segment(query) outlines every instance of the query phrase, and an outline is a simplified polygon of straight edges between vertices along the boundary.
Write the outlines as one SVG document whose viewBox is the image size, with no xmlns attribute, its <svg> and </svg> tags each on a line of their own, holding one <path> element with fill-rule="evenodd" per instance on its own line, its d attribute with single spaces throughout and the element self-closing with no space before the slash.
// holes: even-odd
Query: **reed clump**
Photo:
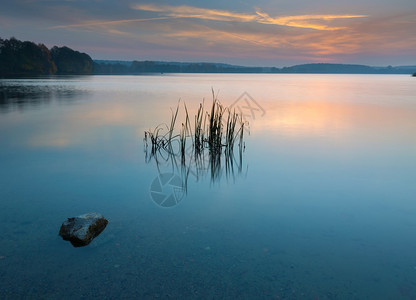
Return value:
<svg viewBox="0 0 416 300">
<path fill-rule="evenodd" d="M 190 118 L 186 104 L 183 104 L 184 110 L 184 118 L 183 122 L 178 122 L 178 113 L 181 106 L 179 102 L 176 109 L 172 111 L 171 119 L 169 124 L 162 124 L 151 130 L 144 131 L 144 138 L 147 158 L 149 146 L 151 148 L 149 160 L 153 157 L 158 165 L 160 160 L 171 161 L 174 168 L 179 167 L 179 162 L 186 175 L 190 173 L 199 174 L 203 171 L 210 170 L 212 180 L 219 179 L 222 168 L 222 161 L 224 163 L 227 174 L 233 169 L 234 163 L 241 167 L 242 161 L 242 153 L 245 147 L 244 142 L 244 138 L 247 126 L 241 115 L 230 109 L 222 105 L 213 92 L 212 103 L 210 109 L 206 109 L 203 101 L 198 108 L 194 117 Z M 240 160 L 236 160 L 233 153 L 237 144 Z"/>
<path fill-rule="evenodd" d="M 178 154 L 185 159 L 187 150 L 187 142 L 189 141 L 195 156 L 201 155 L 204 150 L 208 149 L 211 154 L 219 154 L 224 153 L 229 155 L 232 152 L 237 141 L 240 148 L 244 148 L 244 134 L 246 125 L 241 116 L 233 110 L 223 106 L 213 93 L 213 99 L 211 107 L 208 111 L 205 110 L 204 103 L 200 103 L 192 126 L 186 105 L 184 103 L 185 119 L 181 124 L 179 132 L 175 131 L 180 104 L 172 112 L 170 124 L 161 124 L 154 129 L 145 131 L 144 138 L 146 146 L 151 145 L 152 153 L 162 150 L 174 154 Z M 179 147 L 179 153 L 175 151 L 174 143 L 178 143 Z"/>
</svg>

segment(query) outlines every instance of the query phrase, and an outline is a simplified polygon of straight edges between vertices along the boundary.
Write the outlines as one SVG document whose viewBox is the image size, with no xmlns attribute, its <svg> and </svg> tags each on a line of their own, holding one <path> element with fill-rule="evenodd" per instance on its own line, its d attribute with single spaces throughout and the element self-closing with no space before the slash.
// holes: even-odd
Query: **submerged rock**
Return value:
<svg viewBox="0 0 416 300">
<path fill-rule="evenodd" d="M 93 212 L 70 218 L 64 221 L 60 229 L 59 234 L 63 239 L 71 242 L 74 247 L 81 247 L 87 245 L 104 230 L 108 222 L 100 213 Z"/>
</svg>

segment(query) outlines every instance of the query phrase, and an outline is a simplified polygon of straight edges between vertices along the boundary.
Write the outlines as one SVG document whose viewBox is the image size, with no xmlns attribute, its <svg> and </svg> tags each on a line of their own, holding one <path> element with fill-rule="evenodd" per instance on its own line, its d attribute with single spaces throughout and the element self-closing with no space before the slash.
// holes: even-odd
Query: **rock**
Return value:
<svg viewBox="0 0 416 300">
<path fill-rule="evenodd" d="M 93 212 L 70 218 L 63 222 L 59 232 L 59 234 L 63 239 L 71 242 L 74 247 L 81 247 L 87 245 L 104 230 L 108 222 L 100 213 Z"/>
</svg>

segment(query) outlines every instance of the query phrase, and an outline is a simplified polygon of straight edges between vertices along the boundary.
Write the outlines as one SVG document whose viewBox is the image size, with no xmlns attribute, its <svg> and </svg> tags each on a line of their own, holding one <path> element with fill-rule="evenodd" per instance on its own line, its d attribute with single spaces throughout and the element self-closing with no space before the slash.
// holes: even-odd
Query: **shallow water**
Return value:
<svg viewBox="0 0 416 300">
<path fill-rule="evenodd" d="M 64 77 L 0 81 L 0 293 L 2 299 L 34 298 L 59 299 L 197 298 L 280 299 L 416 299 L 416 293 L 416 184 L 416 85 L 414 77 L 399 75 L 190 75 Z M 211 169 L 189 172 L 186 191 L 176 189 L 178 204 L 168 208 L 160 207 L 152 198 L 159 173 L 184 181 L 184 173 L 169 160 L 159 163 L 145 154 L 144 131 L 170 121 L 171 109 L 175 109 L 179 99 L 186 104 L 192 116 L 202 99 L 208 107 L 212 98 L 211 87 L 222 103 L 243 112 L 250 128 L 240 162 L 237 150 L 234 172 L 228 172 L 223 165 L 213 180 Z M 64 219 L 91 211 L 101 212 L 109 221 L 109 225 L 89 246 L 75 249 L 57 235 Z"/>
</svg>

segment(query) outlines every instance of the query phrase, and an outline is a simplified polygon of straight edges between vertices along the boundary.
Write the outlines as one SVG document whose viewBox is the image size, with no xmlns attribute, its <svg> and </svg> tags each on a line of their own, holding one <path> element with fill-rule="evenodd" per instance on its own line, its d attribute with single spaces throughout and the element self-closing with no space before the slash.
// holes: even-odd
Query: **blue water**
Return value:
<svg viewBox="0 0 416 300">
<path fill-rule="evenodd" d="M 416 299 L 416 99 L 416 83 L 414 77 L 399 75 L 191 75 L 58 77 L 54 78 L 0 80 L 0 294 L 2 299 L 350 299 Z M 192 116 L 203 99 L 209 107 L 212 88 L 222 103 L 245 112 L 248 129 L 242 154 L 235 150 L 234 171 L 228 173 L 223 162 L 213 179 L 208 159 L 198 173 L 192 166 L 186 180 L 183 170 L 168 158 L 159 157 L 159 164 L 145 151 L 144 132 L 170 120 L 172 110 L 185 102 Z M 107 228 L 88 246 L 76 249 L 57 235 L 64 219 L 92 211 L 101 212 L 109 221 Z M 179 203 L 166 208 L 155 202 L 152 192 L 160 174 L 188 183 L 186 192 L 178 185 L 175 196 Z M 257 110 L 246 110 L 247 103 Z M 167 188 L 162 195 L 173 192 Z"/>
</svg>

